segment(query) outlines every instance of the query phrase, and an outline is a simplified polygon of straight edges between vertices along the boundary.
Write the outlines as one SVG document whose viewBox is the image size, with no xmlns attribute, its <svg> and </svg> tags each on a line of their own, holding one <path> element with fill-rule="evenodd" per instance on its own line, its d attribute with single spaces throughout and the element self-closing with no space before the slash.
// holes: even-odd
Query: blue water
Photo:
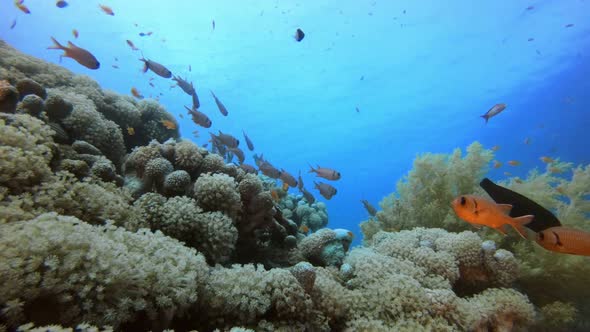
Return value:
<svg viewBox="0 0 590 332">
<path fill-rule="evenodd" d="M 64 43 L 69 40 L 93 53 L 101 63 L 101 69 L 92 71 L 67 58 L 60 64 L 77 73 L 89 75 L 105 87 L 127 95 L 134 86 L 147 97 L 162 94 L 160 101 L 173 115 L 186 114 L 182 105 L 190 105 L 190 98 L 168 80 L 141 71 L 140 53 L 132 51 L 125 41 L 130 38 L 145 56 L 166 65 L 174 73 L 194 81 L 204 111 L 213 121 L 212 131 L 221 130 L 239 137 L 244 129 L 267 160 L 295 175 L 301 170 L 309 190 L 315 177 L 307 173 L 309 163 L 338 169 L 343 178 L 334 184 L 339 193 L 327 203 L 331 228 L 349 228 L 359 235 L 358 223 L 368 217 L 359 199 L 366 199 L 376 205 L 383 197 L 395 190 L 395 183 L 411 169 L 414 156 L 426 152 L 448 153 L 477 140 L 487 146 L 500 145 L 497 160 L 521 160 L 519 168 L 505 166 L 490 173 L 491 178 L 502 179 L 504 170 L 523 177 L 533 167 L 544 167 L 538 157 L 545 155 L 576 163 L 589 163 L 590 121 L 590 2 L 581 0 L 531 1 L 308 1 L 170 1 L 104 1 L 116 12 L 114 17 L 102 13 L 96 1 L 69 1 L 69 6 L 59 10 L 52 1 L 26 0 L 32 14 L 24 15 L 8 0 L 0 4 L 0 37 L 21 51 L 58 64 L 60 51 L 46 49 L 52 36 Z M 203 145 L 208 140 L 208 131 L 196 126 L 188 117 L 179 119 L 182 136 Z M 479 117 L 496 103 L 507 103 L 507 109 L 487 124 Z M 229 117 L 222 117 L 208 91 L 212 89 L 229 110 Z M 292 38 L 298 27 L 307 34 L 300 44 Z M 71 30 L 78 29 L 80 37 L 74 40 Z M 152 36 L 140 37 L 138 33 L 152 31 Z M 14 18 L 17 22 L 15 29 L 8 29 Z M 200 138 L 193 138 L 192 131 L 199 130 Z M 147 84 L 153 76 L 154 89 Z M 255 164 L 249 154 L 246 163 Z M 317 190 L 310 190 L 321 200 Z"/>
</svg>

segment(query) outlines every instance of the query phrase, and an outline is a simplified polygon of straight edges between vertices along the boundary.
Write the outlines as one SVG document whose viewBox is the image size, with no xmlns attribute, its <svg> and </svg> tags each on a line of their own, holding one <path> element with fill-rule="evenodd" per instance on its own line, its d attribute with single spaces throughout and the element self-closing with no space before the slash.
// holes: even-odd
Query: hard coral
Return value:
<svg viewBox="0 0 590 332">
<path fill-rule="evenodd" d="M 0 113 L 14 113 L 16 110 L 16 108 L 19 98 L 18 90 L 4 81 L 0 84 Z"/>
<path fill-rule="evenodd" d="M 237 190 L 237 184 L 233 178 L 224 174 L 202 174 L 196 181 L 194 187 L 194 195 L 198 205 L 206 211 L 218 211 L 226 213 L 229 216 L 233 218 L 237 217 L 237 215 L 241 208 L 240 196 Z"/>
</svg>

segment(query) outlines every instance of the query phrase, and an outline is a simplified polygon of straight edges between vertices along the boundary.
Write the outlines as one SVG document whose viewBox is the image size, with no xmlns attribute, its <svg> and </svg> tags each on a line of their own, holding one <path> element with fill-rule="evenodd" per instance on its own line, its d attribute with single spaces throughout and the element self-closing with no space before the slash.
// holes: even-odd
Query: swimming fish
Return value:
<svg viewBox="0 0 590 332">
<path fill-rule="evenodd" d="M 77 39 L 79 36 L 79 31 L 78 33 L 77 29 L 73 29 L 72 31 L 72 35 L 75 36 L 73 37 Z"/>
<path fill-rule="evenodd" d="M 298 178 L 298 182 L 297 180 L 298 185 L 298 189 L 301 191 L 302 191 L 304 186 L 303 181 L 301 175 L 301 171 L 299 171 Z"/>
<path fill-rule="evenodd" d="M 126 40 L 126 43 L 130 46 L 133 51 L 135 51 L 139 50 L 134 44 L 131 40 Z"/>
<path fill-rule="evenodd" d="M 239 160 L 239 164 L 241 164 L 244 162 L 245 158 L 244 152 L 241 149 L 237 147 L 233 148 L 228 148 L 228 150 L 234 154 L 238 159 Z"/>
<path fill-rule="evenodd" d="M 213 97 L 218 108 L 222 115 L 227 116 L 228 114 L 228 112 L 226 108 L 223 104 L 217 97 L 213 92 L 213 91 L 210 90 L 211 93 Z"/>
<path fill-rule="evenodd" d="M 155 73 L 156 74 L 164 78 L 171 78 L 172 74 L 170 70 L 169 70 L 164 66 L 152 60 L 146 59 L 143 57 L 139 60 L 144 62 L 143 73 L 147 72 L 148 69 Z"/>
<path fill-rule="evenodd" d="M 359 113 L 360 113 L 360 111 L 358 107 L 355 107 L 356 112 Z"/>
<path fill-rule="evenodd" d="M 280 179 L 291 187 L 296 187 L 298 183 L 296 179 L 290 174 L 283 169 L 281 169 Z"/>
<path fill-rule="evenodd" d="M 286 192 L 287 190 L 288 192 L 289 187 L 290 187 L 288 183 L 284 182 L 283 183 L 281 189 Z"/>
<path fill-rule="evenodd" d="M 572 23 L 565 25 L 566 28 L 569 28 L 574 26 L 574 24 L 570 24 Z"/>
<path fill-rule="evenodd" d="M 112 16 L 114 16 L 115 15 L 111 7 L 105 5 L 99 4 L 99 8 L 106 14 Z"/>
<path fill-rule="evenodd" d="M 172 80 L 176 81 L 178 86 L 187 94 L 192 96 L 192 95 L 195 91 L 193 85 L 187 81 L 181 78 L 182 77 L 173 76 Z"/>
<path fill-rule="evenodd" d="M 16 26 L 17 22 L 17 21 L 18 20 L 14 19 L 11 24 L 10 27 L 10 29 L 12 29 Z"/>
<path fill-rule="evenodd" d="M 329 200 L 337 193 L 337 189 L 334 187 L 326 183 L 320 182 L 319 183 L 314 181 L 314 188 L 318 189 L 320 193 L 325 199 Z"/>
<path fill-rule="evenodd" d="M 186 106 L 184 106 L 192 117 L 193 122 L 200 126 L 204 127 L 205 128 L 210 128 L 212 124 L 211 120 L 205 114 L 201 112 L 196 109 L 191 109 Z"/>
<path fill-rule="evenodd" d="M 494 151 L 494 152 L 499 150 L 500 148 L 501 147 L 497 145 L 493 145 L 495 146 L 491 147 L 491 150 Z"/>
<path fill-rule="evenodd" d="M 362 199 L 361 202 L 362 203 L 364 207 L 371 216 L 376 216 L 377 212 L 376 208 L 372 205 L 366 200 Z"/>
<path fill-rule="evenodd" d="M 315 172 L 318 176 L 328 180 L 337 180 L 341 178 L 341 176 L 340 172 L 338 172 L 332 169 L 328 168 L 323 168 L 318 165 L 316 169 L 314 169 L 310 164 L 310 168 L 311 168 L 309 172 Z"/>
<path fill-rule="evenodd" d="M 231 135 L 222 133 L 219 129 L 219 135 L 216 136 L 223 144 L 230 148 L 234 148 L 238 147 L 240 141 Z"/>
<path fill-rule="evenodd" d="M 151 32 L 143 33 L 145 32 L 141 32 L 140 31 L 139 36 L 143 37 L 146 36 L 150 36 L 154 33 L 150 31 Z"/>
<path fill-rule="evenodd" d="M 298 28 L 295 33 L 294 37 L 297 42 L 299 42 L 304 39 L 305 35 L 305 33 L 299 28 Z"/>
<path fill-rule="evenodd" d="M 246 172 L 246 173 L 257 174 L 258 172 L 254 167 L 254 166 L 247 164 L 242 163 L 241 165 L 240 163 L 240 168 Z"/>
<path fill-rule="evenodd" d="M 214 32 L 216 25 L 215 20 L 212 20 L 212 29 Z"/>
<path fill-rule="evenodd" d="M 540 157 L 540 160 L 545 163 L 553 163 L 554 161 L 555 160 L 550 157 L 544 156 Z"/>
<path fill-rule="evenodd" d="M 501 167 L 502 165 L 502 163 L 496 160 L 494 160 L 493 167 L 496 168 L 496 169 Z"/>
<path fill-rule="evenodd" d="M 489 119 L 497 115 L 503 111 L 506 107 L 506 104 L 502 103 L 500 103 L 495 105 L 491 108 L 483 115 L 481 117 L 485 119 L 486 123 L 487 123 Z"/>
<path fill-rule="evenodd" d="M 172 130 L 176 129 L 176 125 L 173 121 L 162 119 L 160 121 L 164 127 L 165 127 L 170 130 Z"/>
<path fill-rule="evenodd" d="M 506 163 L 512 166 L 519 166 L 521 163 L 518 161 L 514 160 L 510 160 Z"/>
<path fill-rule="evenodd" d="M 188 69 L 190 73 L 192 70 L 191 65 L 188 65 Z"/>
<path fill-rule="evenodd" d="M 299 231 L 304 234 L 307 234 L 309 231 L 309 227 L 307 225 L 303 224 L 299 227 Z"/>
<path fill-rule="evenodd" d="M 528 40 L 526 41 L 530 42 L 534 41 L 534 38 L 528 38 Z"/>
<path fill-rule="evenodd" d="M 510 176 L 513 175 L 509 172 L 504 172 L 503 174 L 506 176 Z"/>
<path fill-rule="evenodd" d="M 560 221 L 556 218 L 554 214 L 537 203 L 521 194 L 504 187 L 497 185 L 487 178 L 484 178 L 480 183 L 480 187 L 485 190 L 496 203 L 501 204 L 508 204 L 513 205 L 509 215 L 512 217 L 527 215 L 533 215 L 535 216 L 533 220 L 525 226 L 535 232 L 539 232 L 550 227 L 561 226 Z"/>
<path fill-rule="evenodd" d="M 66 1 L 62 0 L 58 0 L 57 2 L 56 0 L 56 6 L 59 8 L 64 8 L 68 6 L 68 3 Z"/>
<path fill-rule="evenodd" d="M 112 64 L 112 67 L 116 69 L 119 69 L 119 66 L 115 64 Z"/>
<path fill-rule="evenodd" d="M 274 179 L 276 179 L 280 178 L 281 172 L 271 164 L 267 161 L 263 160 L 257 164 L 261 172 L 265 175 Z"/>
<path fill-rule="evenodd" d="M 315 199 L 313 195 L 304 188 L 301 188 L 301 191 L 305 199 L 309 205 L 313 204 L 315 201 Z"/>
<path fill-rule="evenodd" d="M 132 127 L 127 127 L 127 131 L 130 136 L 133 136 L 135 133 L 135 129 Z"/>
<path fill-rule="evenodd" d="M 525 143 L 523 144 L 529 145 L 531 142 L 530 138 L 526 137 L 523 142 Z"/>
<path fill-rule="evenodd" d="M 155 87 L 155 85 L 151 82 L 149 82 L 149 84 L 151 87 Z"/>
<path fill-rule="evenodd" d="M 31 13 L 27 6 L 23 4 L 23 1 L 15 1 L 15 4 L 17 8 L 26 14 L 30 14 Z"/>
<path fill-rule="evenodd" d="M 496 229 L 502 234 L 506 234 L 503 228 L 506 224 L 512 226 L 523 238 L 527 239 L 526 231 L 523 226 L 532 221 L 534 217 L 533 215 L 526 215 L 513 218 L 509 215 L 513 205 L 505 204 L 498 204 L 485 198 L 472 195 L 463 195 L 458 197 L 451 203 L 454 211 L 459 218 L 475 226 L 485 226 Z"/>
<path fill-rule="evenodd" d="M 50 37 L 54 44 L 53 46 L 48 47 L 48 49 L 56 49 L 65 51 L 60 57 L 60 61 L 64 57 L 68 57 L 73 59 L 80 64 L 90 69 L 99 69 L 100 65 L 99 61 L 88 51 L 73 44 L 72 42 L 68 41 L 68 46 L 66 47 L 62 45 L 53 37 Z"/>
<path fill-rule="evenodd" d="M 590 256 L 590 232 L 587 232 L 569 227 L 559 226 L 557 227 L 552 227 L 544 230 L 537 233 L 535 240 L 539 245 L 548 250 L 561 253 L 586 256 Z"/>
<path fill-rule="evenodd" d="M 191 94 L 193 107 L 194 109 L 198 109 L 200 106 L 200 102 L 197 94 L 196 91 L 193 90 L 193 93 Z"/>
<path fill-rule="evenodd" d="M 252 142 L 246 134 L 244 130 L 243 133 L 243 135 L 246 142 L 247 146 L 250 151 L 253 151 L 254 149 L 253 143 Z"/>
<path fill-rule="evenodd" d="M 144 96 L 140 93 L 138 89 L 134 87 L 132 87 L 130 91 L 132 95 L 136 98 L 142 100 L 140 99 L 144 99 Z"/>
</svg>

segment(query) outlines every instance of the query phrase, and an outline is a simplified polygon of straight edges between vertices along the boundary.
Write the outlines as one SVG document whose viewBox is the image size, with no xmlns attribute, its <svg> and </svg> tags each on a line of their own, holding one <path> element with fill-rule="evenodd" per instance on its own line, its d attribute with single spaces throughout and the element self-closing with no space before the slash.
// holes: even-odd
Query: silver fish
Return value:
<svg viewBox="0 0 590 332">
<path fill-rule="evenodd" d="M 250 151 L 253 151 L 254 149 L 253 143 L 252 142 L 246 134 L 244 130 L 243 133 L 243 135 L 246 142 L 247 146 Z"/>
<path fill-rule="evenodd" d="M 506 104 L 502 103 L 500 103 L 495 105 L 491 108 L 483 115 L 481 117 L 485 119 L 486 123 L 487 123 L 489 119 L 497 115 L 503 111 L 506 107 Z"/>
<path fill-rule="evenodd" d="M 227 116 L 228 114 L 228 112 L 226 108 L 223 104 L 217 97 L 213 92 L 214 91 L 210 91 L 216 103 L 218 108 L 222 115 Z"/>
<path fill-rule="evenodd" d="M 331 181 L 337 180 L 341 178 L 341 174 L 337 171 L 329 168 L 324 168 L 319 166 L 319 165 L 314 169 L 310 164 L 310 173 L 313 172 L 317 174 L 317 176 L 321 177 L 328 180 L 333 180 Z"/>
</svg>

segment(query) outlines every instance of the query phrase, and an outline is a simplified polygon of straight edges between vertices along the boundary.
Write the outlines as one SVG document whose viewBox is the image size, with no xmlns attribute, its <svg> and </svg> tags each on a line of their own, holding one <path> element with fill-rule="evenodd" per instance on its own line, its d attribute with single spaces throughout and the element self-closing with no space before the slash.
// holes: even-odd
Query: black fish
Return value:
<svg viewBox="0 0 590 332">
<path fill-rule="evenodd" d="M 295 35 L 294 37 L 297 42 L 300 42 L 305 37 L 305 33 L 300 29 L 298 28 L 296 31 Z"/>
<path fill-rule="evenodd" d="M 509 204 L 513 206 L 509 215 L 512 217 L 516 217 L 526 215 L 534 215 L 533 220 L 524 226 L 536 232 L 539 232 L 551 227 L 561 226 L 560 221 L 549 211 L 530 199 L 518 193 L 498 185 L 487 178 L 484 178 L 480 183 L 480 185 L 492 198 L 497 204 Z"/>
</svg>

